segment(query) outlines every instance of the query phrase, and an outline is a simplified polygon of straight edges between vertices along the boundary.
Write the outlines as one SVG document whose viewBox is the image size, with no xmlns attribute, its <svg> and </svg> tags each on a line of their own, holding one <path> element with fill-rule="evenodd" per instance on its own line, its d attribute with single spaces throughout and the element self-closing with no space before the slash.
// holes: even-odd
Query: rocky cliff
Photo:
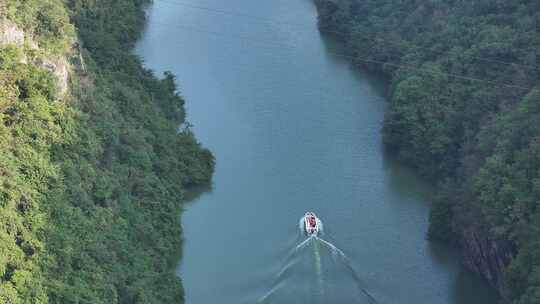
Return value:
<svg viewBox="0 0 540 304">
<path fill-rule="evenodd" d="M 509 292 L 505 276 L 505 270 L 508 266 L 516 253 L 516 249 L 510 242 L 504 241 L 498 241 L 487 237 L 485 232 L 481 232 L 473 228 L 469 228 L 460 232 L 458 240 L 461 249 L 464 265 L 469 269 L 483 276 L 492 286 L 496 288 L 504 299 L 509 299 Z"/>
<path fill-rule="evenodd" d="M 25 41 L 25 34 L 23 30 L 18 27 L 15 23 L 9 20 L 4 16 L 0 17 L 0 46 L 3 46 L 11 44 L 22 47 Z"/>
<path fill-rule="evenodd" d="M 68 86 L 70 71 L 69 58 L 80 58 L 78 51 L 77 45 L 74 41 L 70 52 L 63 55 L 53 55 L 46 52 L 40 52 L 40 47 L 33 37 L 31 33 L 27 33 L 15 23 L 7 18 L 0 8 L 0 47 L 13 46 L 23 50 L 21 58 L 21 63 L 28 64 L 29 62 L 50 72 L 55 77 L 57 88 L 59 93 L 59 97 L 65 96 L 68 90 Z M 26 54 L 31 52 L 31 56 Z"/>
</svg>

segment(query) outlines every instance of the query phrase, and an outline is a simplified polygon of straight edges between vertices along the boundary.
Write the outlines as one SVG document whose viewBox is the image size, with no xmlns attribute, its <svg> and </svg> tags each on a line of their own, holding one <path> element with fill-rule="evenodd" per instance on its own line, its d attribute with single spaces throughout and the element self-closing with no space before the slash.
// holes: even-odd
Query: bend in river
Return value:
<svg viewBox="0 0 540 304">
<path fill-rule="evenodd" d="M 188 114 L 198 138 L 216 155 L 217 164 L 213 187 L 189 204 L 182 216 L 185 238 L 182 263 L 178 269 L 184 285 L 187 303 L 358 303 L 477 304 L 494 303 L 493 292 L 480 280 L 462 268 L 456 255 L 450 248 L 428 242 L 425 238 L 431 188 L 410 172 L 383 155 L 380 130 L 385 109 L 384 82 L 350 68 L 350 64 L 326 49 L 338 47 L 323 39 L 316 28 L 316 11 L 310 0 L 283 1 L 207 0 L 200 2 L 157 0 L 149 10 L 149 26 L 137 49 L 147 66 L 159 73 L 169 70 L 177 75 L 182 94 L 186 97 Z M 298 220 L 307 210 L 314 210 L 321 218 L 325 226 L 324 242 L 309 242 L 295 249 L 305 238 L 298 233 Z M 236 16 L 218 11 L 238 12 Z"/>
</svg>

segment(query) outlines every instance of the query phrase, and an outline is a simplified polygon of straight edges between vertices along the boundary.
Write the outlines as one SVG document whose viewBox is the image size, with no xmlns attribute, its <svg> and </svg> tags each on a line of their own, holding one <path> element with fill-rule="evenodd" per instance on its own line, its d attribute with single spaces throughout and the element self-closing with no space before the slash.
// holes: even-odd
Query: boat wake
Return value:
<svg viewBox="0 0 540 304">
<path fill-rule="evenodd" d="M 284 265 L 278 273 L 272 286 L 266 294 L 256 302 L 261 304 L 270 303 L 314 303 L 318 304 L 327 303 L 360 303 L 377 304 L 376 300 L 365 288 L 360 277 L 353 267 L 345 253 L 333 244 L 317 235 L 313 234 L 305 239 L 301 239 L 297 245 L 292 249 Z"/>
</svg>

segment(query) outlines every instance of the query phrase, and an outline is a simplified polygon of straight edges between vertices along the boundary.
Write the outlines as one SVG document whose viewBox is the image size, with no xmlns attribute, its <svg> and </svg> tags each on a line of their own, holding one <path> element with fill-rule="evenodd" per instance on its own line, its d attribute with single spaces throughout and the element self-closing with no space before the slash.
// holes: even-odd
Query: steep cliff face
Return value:
<svg viewBox="0 0 540 304">
<path fill-rule="evenodd" d="M 494 287 L 498 290 L 503 298 L 508 300 L 509 296 L 509 292 L 505 276 L 505 270 L 508 266 L 515 255 L 515 247 L 509 242 L 490 239 L 485 232 L 480 232 L 476 229 L 470 228 L 460 232 L 458 242 L 462 250 L 463 262 L 467 268 L 481 275 Z"/>
<path fill-rule="evenodd" d="M 57 89 L 60 94 L 60 96 L 64 96 L 68 91 L 68 85 L 71 67 L 69 65 L 67 56 L 53 56 L 40 58 L 35 59 L 35 64 L 48 71 L 53 75 L 56 80 Z M 71 54 L 68 56 L 78 58 L 77 54 Z"/>
<path fill-rule="evenodd" d="M 0 18 L 0 46 L 3 46 L 11 44 L 21 47 L 23 46 L 25 39 L 25 35 L 23 30 L 18 27 L 15 23 L 9 20 L 4 16 Z"/>
<path fill-rule="evenodd" d="M 40 48 L 30 33 L 27 33 L 14 22 L 8 19 L 4 13 L 0 9 L 0 47 L 13 46 L 19 48 L 22 52 L 21 63 L 26 64 L 33 64 L 42 68 L 50 72 L 55 78 L 58 91 L 60 97 L 65 96 L 68 91 L 69 84 L 70 67 L 68 59 L 71 57 L 79 58 L 78 48 L 72 47 L 69 53 L 62 55 L 52 55 L 45 52 L 40 52 Z M 27 51 L 33 52 L 29 57 Z M 73 42 L 73 46 L 77 44 Z"/>
</svg>

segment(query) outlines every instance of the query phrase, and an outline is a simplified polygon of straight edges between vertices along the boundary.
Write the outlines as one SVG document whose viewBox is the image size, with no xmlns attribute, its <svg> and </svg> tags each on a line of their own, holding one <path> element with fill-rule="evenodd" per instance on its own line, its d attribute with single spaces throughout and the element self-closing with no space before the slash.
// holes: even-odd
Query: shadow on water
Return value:
<svg viewBox="0 0 540 304">
<path fill-rule="evenodd" d="M 425 234 L 428 249 L 428 253 L 434 263 L 450 273 L 454 270 L 454 279 L 451 289 L 451 296 L 455 298 L 454 303 L 464 304 L 487 303 L 497 303 L 499 299 L 496 293 L 482 277 L 467 270 L 460 262 L 460 254 L 458 248 L 453 247 L 449 244 L 436 241 L 430 241 Z M 401 164 L 389 153 L 385 153 L 384 162 L 391 187 L 404 199 L 401 201 L 424 202 L 428 204 L 428 210 L 436 189 L 435 185 L 427 180 L 420 178 L 413 168 L 408 167 Z M 474 299 L 468 296 L 475 293 Z"/>
<path fill-rule="evenodd" d="M 321 34 L 321 41 L 322 45 L 325 50 L 325 55 L 334 62 L 348 65 L 348 67 L 354 73 L 352 73 L 357 80 L 359 84 L 366 83 L 368 87 L 374 89 L 376 95 L 383 97 L 387 96 L 389 84 L 389 79 L 385 76 L 374 72 L 366 73 L 353 65 L 351 60 L 342 42 L 338 38 L 327 35 Z"/>
<path fill-rule="evenodd" d="M 488 287 L 484 279 L 477 275 L 469 272 L 465 270 L 461 270 L 458 274 L 455 282 L 453 287 L 453 291 L 452 295 L 454 298 L 455 303 L 466 304 L 475 304 L 480 302 L 485 303 L 499 303 L 500 299 L 492 289 Z M 465 295 L 469 295 L 471 294 L 475 294 L 478 296 L 474 299 Z"/>
<path fill-rule="evenodd" d="M 458 249 L 448 246 L 447 244 L 435 241 L 430 241 L 429 244 L 430 253 L 435 261 L 446 268 L 450 271 L 457 268 L 457 272 L 451 288 L 451 295 L 453 298 L 454 303 L 465 304 L 488 303 L 499 303 L 500 298 L 498 297 L 496 292 L 489 286 L 485 279 L 476 274 L 469 271 L 462 265 L 455 265 L 460 263 L 458 258 L 459 254 Z M 469 297 L 472 294 L 476 294 L 474 298 Z"/>
<path fill-rule="evenodd" d="M 184 202 L 188 204 L 198 200 L 200 198 L 204 195 L 207 195 L 212 193 L 213 189 L 213 185 L 210 183 L 208 184 L 189 187 L 185 192 L 184 195 Z"/>
<path fill-rule="evenodd" d="M 388 180 L 389 187 L 396 191 L 398 195 L 411 200 L 409 201 L 421 203 L 429 206 L 435 192 L 435 185 L 433 182 L 421 177 L 414 169 L 403 164 L 397 160 L 395 155 L 386 151 L 383 151 L 383 168 L 385 172 L 385 175 Z"/>
<path fill-rule="evenodd" d="M 465 304 L 488 303 L 497 303 L 499 299 L 494 289 L 490 287 L 486 281 L 482 277 L 467 270 L 460 262 L 460 254 L 458 249 L 446 243 L 428 240 L 425 231 L 424 233 L 428 249 L 428 253 L 434 264 L 444 269 L 449 273 L 455 272 L 453 276 L 454 278 L 451 288 L 451 296 L 454 298 L 453 303 Z M 390 185 L 402 199 L 400 202 L 405 202 L 409 203 L 413 202 L 418 203 L 429 211 L 432 199 L 436 191 L 436 187 L 434 183 L 420 177 L 413 168 L 408 167 L 398 162 L 392 154 L 388 153 L 384 153 L 384 166 Z M 474 298 L 470 297 L 471 294 L 475 294 Z M 428 216 L 428 212 L 426 212 L 426 222 Z"/>
</svg>

